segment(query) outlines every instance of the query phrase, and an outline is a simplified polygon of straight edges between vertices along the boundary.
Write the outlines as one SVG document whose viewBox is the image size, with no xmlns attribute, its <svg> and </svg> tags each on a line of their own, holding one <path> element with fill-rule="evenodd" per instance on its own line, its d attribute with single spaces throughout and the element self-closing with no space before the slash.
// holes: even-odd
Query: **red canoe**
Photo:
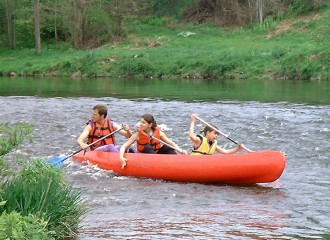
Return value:
<svg viewBox="0 0 330 240">
<path fill-rule="evenodd" d="M 88 161 L 88 162 L 106 170 L 111 170 L 120 175 L 144 178 L 160 179 L 164 180 L 182 182 L 215 183 L 240 184 L 247 184 L 272 182 L 280 177 L 285 167 L 286 160 L 284 154 L 278 151 L 268 150 L 267 151 L 253 152 L 249 153 L 224 155 L 220 154 L 210 155 L 177 155 L 155 154 L 129 153 L 125 155 L 128 160 L 126 167 L 122 169 L 118 153 L 89 151 L 84 154 L 82 152 L 73 156 L 74 160 L 82 162 Z"/>
</svg>

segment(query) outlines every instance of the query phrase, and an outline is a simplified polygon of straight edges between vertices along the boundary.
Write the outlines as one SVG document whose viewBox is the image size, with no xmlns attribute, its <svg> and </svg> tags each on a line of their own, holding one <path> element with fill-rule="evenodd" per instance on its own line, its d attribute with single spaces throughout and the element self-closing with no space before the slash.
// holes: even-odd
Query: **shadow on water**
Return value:
<svg viewBox="0 0 330 240">
<path fill-rule="evenodd" d="M 200 101 L 234 100 L 245 101 L 276 102 L 280 101 L 300 103 L 317 104 L 330 104 L 330 81 L 307 81 L 261 80 L 249 80 L 245 79 L 239 80 L 195 80 L 185 79 L 181 80 L 141 79 L 127 80 L 129 79 L 79 79 L 57 78 L 48 79 L 28 78 L 0 78 L 1 87 L 0 92 L 0 96 L 29 96 L 52 97 L 110 97 L 131 99 L 142 98 L 149 98 L 165 100 Z"/>
</svg>

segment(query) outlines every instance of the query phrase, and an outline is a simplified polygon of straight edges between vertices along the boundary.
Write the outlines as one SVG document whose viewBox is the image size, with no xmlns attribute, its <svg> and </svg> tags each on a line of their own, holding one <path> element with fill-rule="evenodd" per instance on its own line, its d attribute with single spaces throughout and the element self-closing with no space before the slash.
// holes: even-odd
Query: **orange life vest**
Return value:
<svg viewBox="0 0 330 240">
<path fill-rule="evenodd" d="M 155 140 L 142 130 L 139 128 L 138 127 L 139 135 L 139 139 L 137 142 L 137 146 L 138 152 L 142 152 L 145 146 L 146 145 L 150 144 L 156 152 L 161 148 L 161 145 L 159 141 Z M 160 139 L 160 128 L 158 127 L 156 127 L 153 133 L 153 136 L 158 139 Z"/>
<path fill-rule="evenodd" d="M 91 124 L 92 129 L 91 130 L 88 137 L 87 143 L 90 144 L 95 141 L 107 135 L 108 135 L 114 131 L 113 123 L 112 120 L 107 119 L 106 118 L 102 127 L 99 123 L 90 120 L 88 124 Z M 90 149 L 93 150 L 98 147 L 105 145 L 111 144 L 115 144 L 115 138 L 114 134 L 90 146 Z"/>
</svg>

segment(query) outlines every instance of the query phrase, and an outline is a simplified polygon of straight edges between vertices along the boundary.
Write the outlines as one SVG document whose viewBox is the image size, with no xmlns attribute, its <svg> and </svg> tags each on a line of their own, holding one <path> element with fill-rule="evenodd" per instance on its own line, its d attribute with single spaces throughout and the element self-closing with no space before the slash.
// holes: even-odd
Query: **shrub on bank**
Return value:
<svg viewBox="0 0 330 240">
<path fill-rule="evenodd" d="M 6 239 L 17 240 L 26 239 L 30 240 L 49 239 L 64 239 L 74 237 L 77 233 L 80 221 L 87 209 L 86 205 L 81 198 L 81 192 L 72 188 L 67 182 L 63 170 L 55 168 L 49 164 L 40 160 L 25 164 L 20 171 L 13 176 L 10 176 L 13 172 L 3 156 L 11 151 L 23 142 L 23 141 L 32 131 L 31 125 L 24 123 L 15 124 L 6 123 L 4 124 L 0 123 L 0 239 Z"/>
<path fill-rule="evenodd" d="M 40 219 L 33 215 L 23 216 L 19 213 L 15 212 L 9 213 L 3 212 L 0 218 L 0 239 L 21 240 L 36 240 L 45 239 L 50 240 L 55 239 L 50 235 L 53 233 L 48 231 L 47 224 L 44 220 Z"/>
<path fill-rule="evenodd" d="M 61 169 L 57 169 L 44 161 L 38 160 L 24 167 L 19 175 L 5 182 L 2 187 L 2 193 L 0 193 L 0 199 L 6 201 L 5 205 L 0 207 L 0 213 L 5 212 L 11 213 L 15 211 L 21 213 L 23 217 L 32 214 L 42 221 L 42 219 L 47 220 L 47 229 L 52 232 L 54 237 L 61 238 L 74 237 L 78 230 L 78 225 L 87 208 L 81 199 L 81 192 L 74 189 L 66 183 L 64 173 Z"/>
<path fill-rule="evenodd" d="M 0 123 L 0 156 L 2 156 L 8 153 L 18 146 L 28 137 L 30 137 L 33 130 L 33 126 L 31 124 L 25 123 L 15 123 L 15 124 L 8 122 L 4 122 L 6 123 Z M 31 137 L 30 141 L 32 141 Z"/>
</svg>

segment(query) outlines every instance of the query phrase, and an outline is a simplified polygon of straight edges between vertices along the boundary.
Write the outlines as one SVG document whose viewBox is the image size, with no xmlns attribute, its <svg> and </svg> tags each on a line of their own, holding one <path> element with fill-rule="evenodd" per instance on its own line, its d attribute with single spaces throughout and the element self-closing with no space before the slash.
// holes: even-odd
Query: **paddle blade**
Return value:
<svg viewBox="0 0 330 240">
<path fill-rule="evenodd" d="M 54 166 L 54 167 L 58 167 L 58 166 L 62 165 L 62 163 L 69 157 L 54 157 L 52 158 L 47 160 L 46 162 L 47 162 Z"/>
</svg>

